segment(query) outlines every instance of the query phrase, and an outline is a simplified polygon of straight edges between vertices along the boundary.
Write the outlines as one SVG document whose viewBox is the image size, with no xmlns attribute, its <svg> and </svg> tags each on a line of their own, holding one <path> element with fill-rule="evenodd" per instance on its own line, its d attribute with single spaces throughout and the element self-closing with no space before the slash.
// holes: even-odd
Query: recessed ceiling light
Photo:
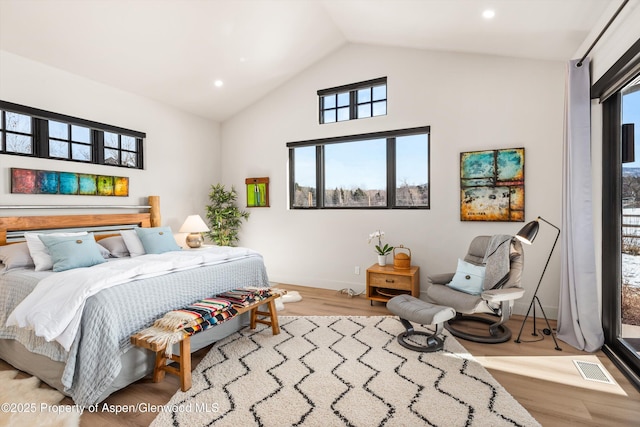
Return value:
<svg viewBox="0 0 640 427">
<path fill-rule="evenodd" d="M 215 80 L 214 82 L 214 86 L 217 87 L 222 87 L 224 84 L 225 83 L 221 80 Z"/>
<path fill-rule="evenodd" d="M 487 19 L 491 19 L 495 17 L 495 11 L 490 9 L 486 9 L 488 10 L 484 10 L 482 13 L 483 18 Z"/>
</svg>

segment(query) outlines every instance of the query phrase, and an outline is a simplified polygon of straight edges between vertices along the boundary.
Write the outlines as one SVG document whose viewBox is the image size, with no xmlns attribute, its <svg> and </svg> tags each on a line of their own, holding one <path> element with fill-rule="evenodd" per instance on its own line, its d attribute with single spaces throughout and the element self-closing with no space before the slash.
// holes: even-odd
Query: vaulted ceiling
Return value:
<svg viewBox="0 0 640 427">
<path fill-rule="evenodd" d="M 307 67 L 347 43 L 355 43 L 565 61 L 571 58 L 593 29 L 617 7 L 621 0 L 93 0 L 0 0 L 0 49 L 128 91 L 139 94 L 216 121 L 223 121 L 265 95 Z M 483 18 L 482 14 L 488 8 L 496 13 L 492 19 Z"/>
</svg>

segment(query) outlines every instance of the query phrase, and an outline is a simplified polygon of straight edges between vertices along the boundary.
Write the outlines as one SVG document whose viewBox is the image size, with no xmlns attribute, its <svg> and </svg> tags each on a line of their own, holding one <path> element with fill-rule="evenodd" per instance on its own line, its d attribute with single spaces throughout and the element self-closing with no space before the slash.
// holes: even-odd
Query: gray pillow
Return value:
<svg viewBox="0 0 640 427">
<path fill-rule="evenodd" d="M 129 252 L 122 236 L 113 236 L 111 237 L 105 238 L 98 241 L 99 245 L 105 248 L 110 252 L 111 256 L 118 258 L 130 256 Z"/>
<path fill-rule="evenodd" d="M 30 254 L 27 243 L 23 242 L 4 246 L 0 246 L 0 261 L 3 265 L 0 265 L 0 271 L 7 271 L 19 268 L 34 268 L 34 262 Z"/>
</svg>

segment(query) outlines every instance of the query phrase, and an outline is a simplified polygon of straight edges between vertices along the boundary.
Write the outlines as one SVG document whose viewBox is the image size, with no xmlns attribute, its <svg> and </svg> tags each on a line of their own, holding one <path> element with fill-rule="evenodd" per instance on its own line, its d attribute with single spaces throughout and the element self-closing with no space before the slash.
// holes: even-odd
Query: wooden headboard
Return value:
<svg viewBox="0 0 640 427">
<path fill-rule="evenodd" d="M 149 208 L 149 213 L 115 214 L 58 215 L 54 216 L 22 216 L 0 217 L 0 246 L 7 244 L 7 232 L 16 231 L 29 231 L 74 228 L 120 226 L 128 226 L 151 227 L 160 226 L 161 220 L 159 200 L 159 196 L 148 196 Z M 97 241 L 101 237 L 108 237 L 109 234 L 101 236 L 95 236 Z"/>
</svg>

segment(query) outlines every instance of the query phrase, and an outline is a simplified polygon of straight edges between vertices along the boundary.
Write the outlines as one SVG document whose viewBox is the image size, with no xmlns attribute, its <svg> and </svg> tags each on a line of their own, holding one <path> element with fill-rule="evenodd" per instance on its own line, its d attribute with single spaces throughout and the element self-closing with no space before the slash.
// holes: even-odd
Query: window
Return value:
<svg viewBox="0 0 640 427">
<path fill-rule="evenodd" d="M 430 208 L 429 167 L 429 126 L 410 129 L 309 141 L 288 142 L 290 170 L 290 208 L 365 208 L 369 209 L 386 208 L 419 208 L 426 209 Z"/>
<path fill-rule="evenodd" d="M 104 132 L 104 164 L 121 165 L 135 168 L 137 164 L 137 145 L 135 137 L 109 132 Z"/>
<path fill-rule="evenodd" d="M 140 132 L 128 130 L 113 126 L 6 102 L 0 100 L 0 154 L 18 154 L 38 157 L 142 169 L 143 165 L 142 141 L 146 135 Z"/>
<path fill-rule="evenodd" d="M 320 107 L 320 124 L 330 123 L 355 119 L 386 115 L 387 111 L 387 77 L 372 80 L 318 91 Z"/>
<path fill-rule="evenodd" d="M 89 128 L 69 124 L 50 120 L 48 123 L 49 147 L 49 157 L 67 159 L 86 162 L 91 162 L 92 155 L 91 132 Z"/>
<path fill-rule="evenodd" d="M 0 110 L 0 152 L 23 154 L 33 154 L 33 126 L 31 117 L 26 115 L 8 111 Z"/>
</svg>

